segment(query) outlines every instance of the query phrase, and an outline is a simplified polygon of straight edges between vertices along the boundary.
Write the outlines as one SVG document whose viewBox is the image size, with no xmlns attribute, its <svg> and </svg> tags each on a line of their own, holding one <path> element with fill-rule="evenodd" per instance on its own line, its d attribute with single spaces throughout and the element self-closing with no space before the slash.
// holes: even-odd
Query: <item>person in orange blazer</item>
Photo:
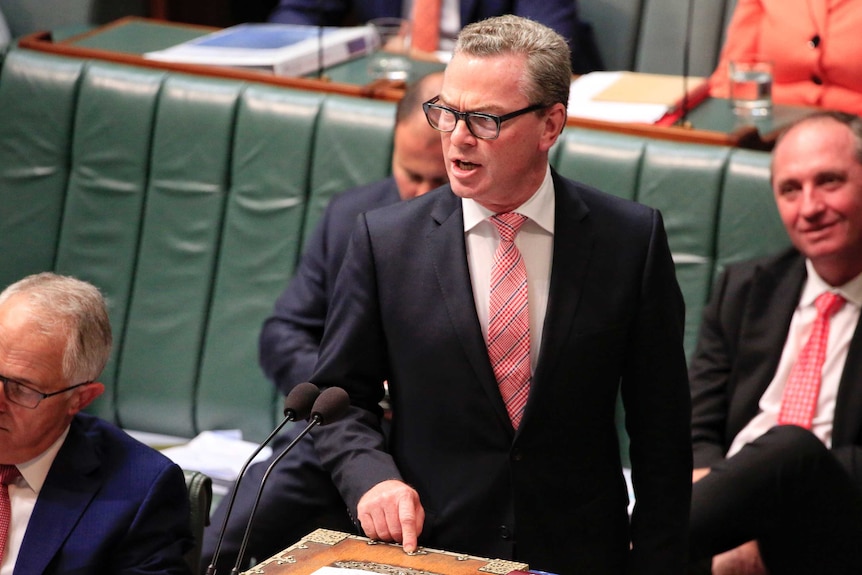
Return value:
<svg viewBox="0 0 862 575">
<path fill-rule="evenodd" d="M 779 104 L 814 106 L 862 115 L 862 3 L 852 0 L 738 0 L 727 33 L 719 64 L 710 79 L 710 92 L 713 97 L 729 97 L 728 64 L 731 60 L 747 56 L 757 56 L 773 61 L 774 67 L 773 100 Z"/>
</svg>

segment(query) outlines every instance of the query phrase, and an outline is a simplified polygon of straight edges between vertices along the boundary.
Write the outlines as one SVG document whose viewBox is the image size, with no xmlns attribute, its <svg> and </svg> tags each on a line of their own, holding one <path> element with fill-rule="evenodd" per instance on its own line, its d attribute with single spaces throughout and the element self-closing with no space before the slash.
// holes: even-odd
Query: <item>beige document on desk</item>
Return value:
<svg viewBox="0 0 862 575">
<path fill-rule="evenodd" d="M 680 76 L 619 71 L 615 72 L 593 72 L 580 76 L 572 82 L 568 110 L 570 116 L 614 122 L 632 122 L 653 124 L 678 106 L 687 92 L 693 100 L 706 89 L 706 79 L 701 77 L 692 77 L 684 78 Z"/>
</svg>

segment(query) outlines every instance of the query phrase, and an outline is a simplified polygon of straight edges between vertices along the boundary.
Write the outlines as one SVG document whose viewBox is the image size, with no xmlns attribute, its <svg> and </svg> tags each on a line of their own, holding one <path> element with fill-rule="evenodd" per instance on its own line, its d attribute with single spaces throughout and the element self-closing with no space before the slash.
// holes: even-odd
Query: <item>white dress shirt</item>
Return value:
<svg viewBox="0 0 862 575">
<path fill-rule="evenodd" d="M 28 524 L 38 497 L 53 463 L 69 432 L 68 427 L 63 434 L 43 453 L 30 461 L 17 465 L 19 472 L 21 476 L 13 483 L 9 485 L 9 493 L 11 505 L 11 523 L 8 534 L 6 551 L 0 569 L 0 575 L 12 575 Z"/>
<path fill-rule="evenodd" d="M 535 371 L 542 338 L 542 332 L 548 299 L 553 250 L 555 199 L 550 167 L 548 167 L 545 178 L 533 196 L 514 211 L 527 217 L 515 238 L 515 243 L 521 253 L 525 264 L 527 276 L 530 333 L 531 371 Z M 501 239 L 495 226 L 488 218 L 496 214 L 470 199 L 462 199 L 467 256 L 477 314 L 487 343 L 491 272 L 495 251 Z"/>
<path fill-rule="evenodd" d="M 862 305 L 862 274 L 845 284 L 836 288 L 830 286 L 818 276 L 810 261 L 806 261 L 808 277 L 790 324 L 788 335 L 775 376 L 759 401 L 759 413 L 736 436 L 728 452 L 727 457 L 734 455 L 746 444 L 751 442 L 776 425 L 784 388 L 792 366 L 808 338 L 817 314 L 814 303 L 817 297 L 827 291 L 839 292 L 846 300 L 846 304 L 830 319 L 830 328 L 818 402 L 813 422 L 812 431 L 827 447 L 831 447 L 836 398 L 850 343 L 858 322 Z"/>
</svg>

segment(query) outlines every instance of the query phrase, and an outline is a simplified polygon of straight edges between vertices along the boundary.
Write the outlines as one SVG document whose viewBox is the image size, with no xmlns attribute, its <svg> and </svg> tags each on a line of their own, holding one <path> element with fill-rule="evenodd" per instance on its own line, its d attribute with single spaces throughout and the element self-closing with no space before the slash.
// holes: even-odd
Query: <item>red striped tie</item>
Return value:
<svg viewBox="0 0 862 575">
<path fill-rule="evenodd" d="M 416 49 L 425 52 L 434 52 L 438 49 L 441 11 L 441 0 L 415 0 L 413 11 L 413 37 L 412 46 Z"/>
<path fill-rule="evenodd" d="M 781 407 L 778 419 L 778 424 L 793 424 L 807 429 L 811 428 L 817 404 L 828 339 L 830 318 L 844 305 L 845 299 L 837 294 L 827 292 L 820 295 L 815 301 L 817 315 L 810 335 L 791 370 L 783 393 Z"/>
<path fill-rule="evenodd" d="M 8 490 L 8 485 L 14 482 L 20 474 L 17 467 L 13 465 L 0 465 L 0 563 L 2 563 L 5 552 L 9 529 L 11 521 L 11 505 Z"/>
<path fill-rule="evenodd" d="M 520 252 L 513 241 L 526 217 L 516 213 L 502 213 L 491 218 L 501 236 L 501 240 L 496 250 L 491 275 L 488 335 L 489 356 L 503 398 L 513 425 L 517 429 L 520 423 L 529 391 L 531 379 L 529 315 L 526 269 Z"/>
</svg>

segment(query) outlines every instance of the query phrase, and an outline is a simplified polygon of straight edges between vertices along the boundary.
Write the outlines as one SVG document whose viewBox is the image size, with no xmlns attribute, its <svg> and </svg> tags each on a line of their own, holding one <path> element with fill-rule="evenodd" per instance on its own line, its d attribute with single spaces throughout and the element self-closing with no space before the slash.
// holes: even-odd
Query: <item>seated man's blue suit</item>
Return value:
<svg viewBox="0 0 862 575">
<path fill-rule="evenodd" d="M 183 556 L 193 545 L 189 524 L 190 515 L 187 491 L 181 469 L 164 456 L 132 438 L 114 426 L 90 415 L 79 413 L 72 421 L 69 433 L 50 469 L 31 515 L 14 570 L 14 575 L 183 574 L 190 572 Z"/>
</svg>

